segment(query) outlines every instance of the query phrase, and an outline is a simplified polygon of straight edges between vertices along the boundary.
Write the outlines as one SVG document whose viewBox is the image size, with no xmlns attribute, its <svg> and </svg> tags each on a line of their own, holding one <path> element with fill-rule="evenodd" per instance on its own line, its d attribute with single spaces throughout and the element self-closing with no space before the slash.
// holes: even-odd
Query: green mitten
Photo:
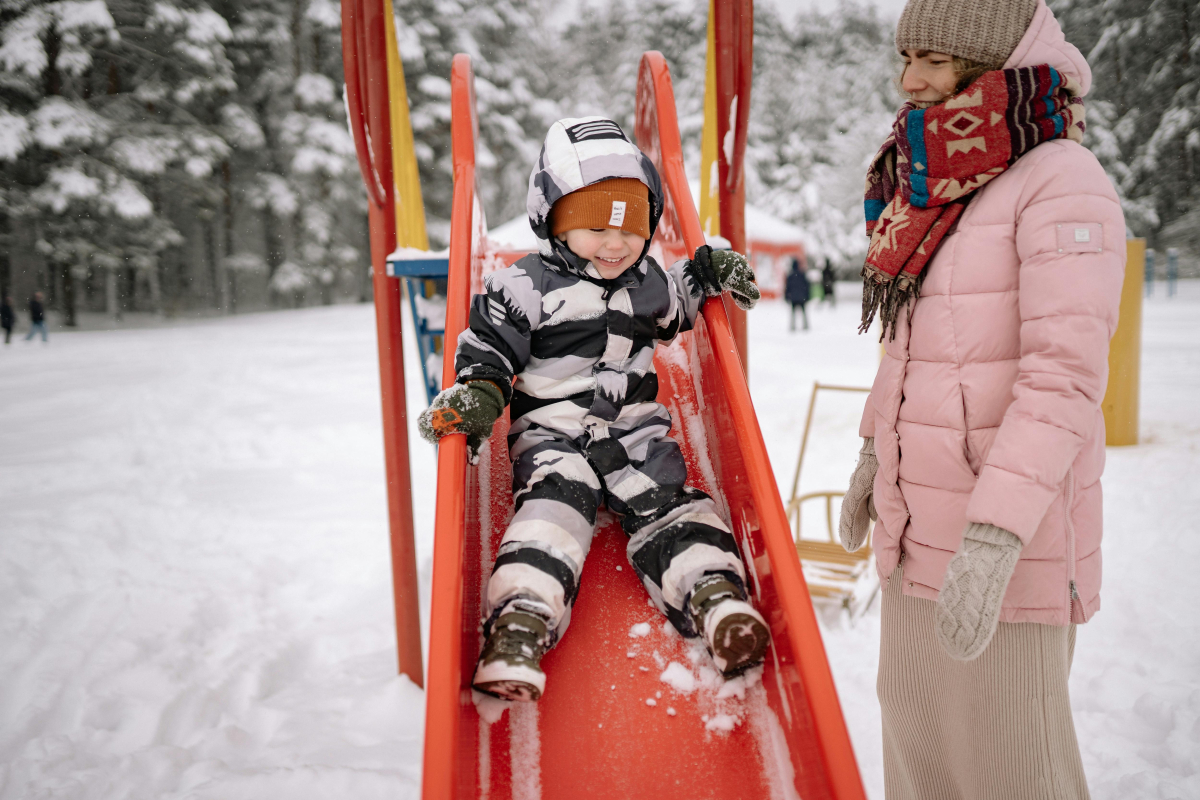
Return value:
<svg viewBox="0 0 1200 800">
<path fill-rule="evenodd" d="M 435 445 L 445 435 L 461 433 L 467 435 L 468 455 L 471 464 L 477 463 L 479 450 L 483 443 L 491 434 L 495 422 L 501 414 L 505 405 L 503 394 L 498 386 L 489 381 L 479 380 L 452 386 L 438 394 L 431 405 L 418 417 L 418 428 L 422 437 Z"/>
<path fill-rule="evenodd" d="M 744 255 L 730 250 L 713 250 L 707 245 L 699 247 L 689 265 L 689 271 L 695 281 L 704 288 L 706 294 L 711 297 L 719 296 L 723 291 L 728 291 L 737 305 L 746 311 L 754 307 L 760 297 L 760 291 L 756 285 L 753 271 Z"/>
</svg>

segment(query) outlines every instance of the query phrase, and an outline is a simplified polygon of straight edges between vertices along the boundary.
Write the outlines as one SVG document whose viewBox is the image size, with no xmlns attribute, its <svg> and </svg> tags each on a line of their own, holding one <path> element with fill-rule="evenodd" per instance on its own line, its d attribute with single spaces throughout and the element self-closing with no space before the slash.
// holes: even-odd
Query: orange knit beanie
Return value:
<svg viewBox="0 0 1200 800">
<path fill-rule="evenodd" d="M 556 237 L 570 229 L 583 229 L 613 228 L 633 233 L 645 239 L 650 239 L 650 219 L 649 190 L 640 180 L 631 178 L 613 178 L 583 187 L 565 195 L 556 202 L 551 210 L 550 223 L 552 235 Z"/>
</svg>

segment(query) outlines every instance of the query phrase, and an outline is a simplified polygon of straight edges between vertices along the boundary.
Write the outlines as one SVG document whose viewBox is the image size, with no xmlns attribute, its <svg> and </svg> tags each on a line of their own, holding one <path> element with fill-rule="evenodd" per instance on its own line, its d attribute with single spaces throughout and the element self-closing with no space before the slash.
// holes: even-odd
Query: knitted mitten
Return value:
<svg viewBox="0 0 1200 800">
<path fill-rule="evenodd" d="M 877 518 L 873 500 L 873 485 L 878 466 L 872 437 L 864 438 L 857 465 L 851 478 L 849 488 L 843 498 L 839 523 L 839 538 L 844 548 L 850 553 L 862 548 L 870 528 L 869 521 Z"/>
<path fill-rule="evenodd" d="M 756 285 L 753 271 L 744 255 L 730 250 L 714 250 L 706 244 L 697 249 L 695 255 L 684 269 L 704 291 L 707 296 L 714 297 L 718 296 L 724 291 L 728 291 L 737 305 L 746 311 L 754 307 L 760 297 L 760 291 Z"/>
<path fill-rule="evenodd" d="M 443 436 L 459 433 L 467 434 L 468 456 L 471 463 L 477 463 L 479 450 L 483 443 L 491 434 L 494 423 L 501 414 L 505 405 L 503 394 L 498 386 L 489 381 L 479 380 L 451 386 L 436 396 L 433 402 L 418 418 L 418 428 L 423 438 L 436 445 Z"/>
<path fill-rule="evenodd" d="M 997 627 L 1003 598 L 1008 584 L 1020 555 L 1023 543 L 1014 533 L 990 524 L 968 523 L 962 544 L 949 563 L 938 600 L 936 616 L 936 634 L 944 650 L 953 658 L 966 661 L 978 657 L 988 645 Z"/>
</svg>

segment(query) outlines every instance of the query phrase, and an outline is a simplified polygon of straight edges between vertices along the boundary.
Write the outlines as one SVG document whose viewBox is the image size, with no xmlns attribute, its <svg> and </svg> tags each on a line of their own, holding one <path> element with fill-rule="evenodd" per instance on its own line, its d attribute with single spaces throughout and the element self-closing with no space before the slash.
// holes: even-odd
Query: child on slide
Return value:
<svg viewBox="0 0 1200 800">
<path fill-rule="evenodd" d="M 708 495 L 687 485 L 687 469 L 678 444 L 669 436 L 671 416 L 656 400 L 658 387 L 653 360 L 656 345 L 692 327 L 704 298 L 728 290 L 740 307 L 751 308 L 760 295 L 744 256 L 705 247 L 666 270 L 646 255 L 665 202 L 656 168 L 613 121 L 599 117 L 560 120 L 552 125 L 531 176 L 527 208 L 540 251 L 485 277 L 485 293 L 473 297 L 468 327 L 459 337 L 456 355 L 457 384 L 441 393 L 418 420 L 423 437 L 433 442 L 448 434 L 465 433 L 473 461 L 506 405 L 511 404 L 510 450 L 515 514 L 503 538 L 484 600 L 486 639 L 473 681 L 475 689 L 504 699 L 537 701 L 546 686 L 540 660 L 566 630 L 601 503 L 620 516 L 629 539 L 626 556 L 657 606 L 684 637 L 702 636 L 719 670 L 729 678 L 761 662 L 770 637 L 764 620 L 748 601 L 744 568 L 732 533 Z"/>
</svg>

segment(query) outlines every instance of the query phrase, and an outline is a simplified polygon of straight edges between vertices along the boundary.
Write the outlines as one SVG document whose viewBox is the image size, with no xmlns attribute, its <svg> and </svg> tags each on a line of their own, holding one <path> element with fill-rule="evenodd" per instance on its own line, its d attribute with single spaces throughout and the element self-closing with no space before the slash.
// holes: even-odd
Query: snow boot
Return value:
<svg viewBox="0 0 1200 800">
<path fill-rule="evenodd" d="M 703 637 L 716 666 L 726 679 L 732 678 L 762 663 L 770 638 L 769 629 L 759 612 L 745 600 L 736 585 L 722 575 L 709 575 L 698 582 L 689 601 L 689 609 L 697 630 Z"/>
<path fill-rule="evenodd" d="M 540 666 L 540 661 L 548 648 L 548 634 L 546 620 L 529 612 L 513 610 L 502 614 L 496 621 L 483 647 L 473 681 L 473 687 L 480 692 L 506 700 L 537 701 L 545 688 L 545 675 Z"/>
</svg>

